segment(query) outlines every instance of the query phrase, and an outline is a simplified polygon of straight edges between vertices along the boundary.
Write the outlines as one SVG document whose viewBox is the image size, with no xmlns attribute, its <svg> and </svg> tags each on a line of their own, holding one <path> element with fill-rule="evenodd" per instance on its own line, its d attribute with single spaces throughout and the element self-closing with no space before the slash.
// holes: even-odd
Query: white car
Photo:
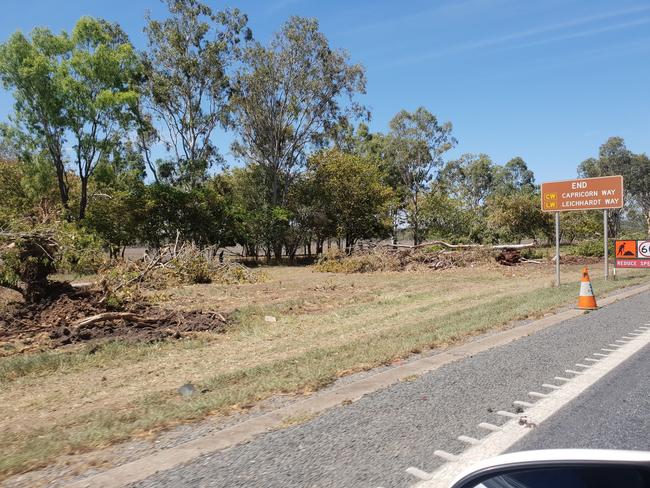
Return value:
<svg viewBox="0 0 650 488">
<path fill-rule="evenodd" d="M 526 451 L 502 455 L 482 462 L 462 474 L 452 483 L 451 488 L 650 488 L 650 452 L 640 451 L 567 449 L 547 450 Z"/>
</svg>

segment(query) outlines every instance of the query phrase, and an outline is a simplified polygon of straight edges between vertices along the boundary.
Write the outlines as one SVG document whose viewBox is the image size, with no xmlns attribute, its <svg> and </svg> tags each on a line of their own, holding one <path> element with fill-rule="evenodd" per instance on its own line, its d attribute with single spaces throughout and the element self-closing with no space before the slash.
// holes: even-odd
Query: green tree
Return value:
<svg viewBox="0 0 650 488">
<path fill-rule="evenodd" d="M 390 225 L 388 210 L 393 196 L 391 189 L 384 183 L 382 173 L 374 161 L 334 149 L 319 152 L 309 160 L 309 171 L 318 188 L 322 188 L 323 196 L 326 201 L 326 209 L 336 229 L 336 236 L 345 239 L 345 247 L 347 251 L 351 250 L 356 240 L 387 235 Z"/>
<path fill-rule="evenodd" d="M 458 159 L 447 163 L 439 175 L 438 181 L 447 193 L 463 202 L 467 208 L 475 212 L 480 210 L 488 196 L 496 189 L 498 168 L 486 154 L 475 155 L 471 154 L 464 154 Z"/>
<path fill-rule="evenodd" d="M 137 102 L 138 94 L 132 83 L 139 68 L 136 55 L 126 35 L 119 26 L 100 19 L 82 17 L 75 26 L 71 34 L 63 33 L 56 35 L 44 28 L 34 29 L 29 38 L 18 32 L 0 47 L 0 78 L 7 89 L 13 90 L 15 101 L 14 119 L 18 126 L 34 138 L 37 145 L 47 152 L 56 172 L 61 202 L 65 208 L 69 208 L 70 186 L 66 164 L 69 157 L 76 171 L 80 186 L 77 215 L 80 220 L 84 218 L 88 201 L 88 185 L 98 162 L 109 153 L 132 121 L 130 108 Z M 72 147 L 71 155 L 66 154 L 64 147 L 68 142 Z"/>
<path fill-rule="evenodd" d="M 502 166 L 495 167 L 495 191 L 502 193 L 510 193 L 521 190 L 535 191 L 535 180 L 533 171 L 529 169 L 524 160 L 520 157 L 515 157 Z"/>
<path fill-rule="evenodd" d="M 172 16 L 160 21 L 149 18 L 145 29 L 148 39 L 148 50 L 144 55 L 144 68 L 145 90 L 150 107 L 166 132 L 165 145 L 172 152 L 172 158 L 162 162 L 153 174 L 175 183 L 180 183 L 189 188 L 194 188 L 207 178 L 209 167 L 222 160 L 211 137 L 218 126 L 227 127 L 230 118 L 229 97 L 231 89 L 230 77 L 233 64 L 239 57 L 239 45 L 251 39 L 251 31 L 246 26 L 248 18 L 237 9 L 214 12 L 206 5 L 196 0 L 165 0 Z M 152 141 L 152 126 L 140 138 L 144 150 Z"/>
<path fill-rule="evenodd" d="M 603 234 L 603 219 L 601 211 L 581 211 L 577 212 L 566 212 L 562 213 L 560 231 L 562 241 L 567 241 L 571 243 L 577 240 L 602 238 Z"/>
<path fill-rule="evenodd" d="M 146 187 L 143 206 L 139 211 L 138 234 L 142 242 L 155 248 L 174 241 L 178 234 L 184 240 L 193 242 L 200 247 L 212 246 L 221 247 L 234 244 L 238 226 L 237 215 L 233 208 L 232 200 L 220 177 L 214 177 L 200 187 L 190 190 L 162 184 L 153 184 Z"/>
<path fill-rule="evenodd" d="M 0 77 L 5 87 L 12 90 L 16 101 L 14 119 L 20 128 L 35 138 L 35 143 L 47 152 L 55 169 L 62 205 L 69 209 L 70 186 L 66 164 L 68 156 L 75 168 L 80 185 L 77 215 L 80 220 L 84 218 L 88 201 L 88 184 L 98 163 L 109 153 L 131 123 L 130 108 L 139 98 L 131 83 L 138 69 L 137 57 L 126 35 L 119 26 L 100 19 L 81 17 L 70 34 L 63 33 L 56 35 L 44 28 L 33 29 L 30 39 L 18 32 L 0 47 Z M 68 142 L 72 147 L 71 154 L 67 155 L 64 146 Z"/>
<path fill-rule="evenodd" d="M 413 240 L 416 245 L 421 242 L 425 231 L 420 210 L 421 204 L 421 195 L 433 177 L 433 171 L 443 165 L 442 155 L 456 144 L 456 140 L 451 136 L 452 126 L 450 122 L 439 124 L 437 118 L 422 106 L 414 112 L 410 113 L 404 110 L 400 111 L 390 122 L 390 132 L 388 136 L 386 152 L 394 174 L 399 176 L 401 189 L 398 193 L 403 195 L 402 209 L 405 213 L 406 221 L 413 233 Z"/>
<path fill-rule="evenodd" d="M 345 100 L 352 101 L 355 94 L 365 92 L 364 70 L 360 65 L 350 64 L 348 53 L 331 48 L 327 39 L 320 31 L 317 20 L 291 17 L 275 35 L 267 47 L 257 43 L 244 50 L 243 66 L 236 77 L 234 107 L 234 126 L 240 139 L 233 144 L 233 152 L 239 157 L 264 169 L 271 207 L 284 206 L 292 180 L 303 165 L 308 151 L 325 140 L 332 126 L 358 108 L 354 103 L 343 106 Z"/>
<path fill-rule="evenodd" d="M 633 160 L 635 156 L 632 152 L 628 150 L 623 139 L 619 137 L 610 137 L 599 149 L 599 154 L 598 158 L 590 158 L 582 162 L 578 167 L 578 176 L 586 178 L 616 175 L 622 175 L 624 179 L 624 185 L 625 191 L 624 202 L 628 202 L 632 195 L 630 191 L 630 184 L 634 185 L 633 179 L 637 176 L 633 170 Z M 608 229 L 610 238 L 618 235 L 621 224 L 623 213 L 621 209 L 609 209 Z"/>
<path fill-rule="evenodd" d="M 520 190 L 509 194 L 497 193 L 489 198 L 487 204 L 487 225 L 490 236 L 494 242 L 517 241 L 526 238 L 536 238 L 539 234 L 549 239 L 553 232 L 553 224 L 549 214 L 541 212 L 539 193 L 528 190 Z"/>
<path fill-rule="evenodd" d="M 635 154 L 631 157 L 629 170 L 626 172 L 624 184 L 627 188 L 631 197 L 638 206 L 643 214 L 646 225 L 647 236 L 650 237 L 650 158 L 645 154 Z"/>
<path fill-rule="evenodd" d="M 474 224 L 476 220 L 476 215 L 467 209 L 460 200 L 453 198 L 443 191 L 438 184 L 433 183 L 430 191 L 425 194 L 422 203 L 421 214 L 428 237 L 436 239 L 450 239 L 454 241 L 466 242 L 471 240 L 474 229 Z"/>
</svg>

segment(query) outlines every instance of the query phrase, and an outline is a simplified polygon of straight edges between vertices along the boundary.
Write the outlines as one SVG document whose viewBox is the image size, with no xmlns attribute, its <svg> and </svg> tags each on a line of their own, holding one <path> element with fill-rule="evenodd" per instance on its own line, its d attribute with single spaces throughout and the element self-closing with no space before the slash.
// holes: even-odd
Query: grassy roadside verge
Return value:
<svg viewBox="0 0 650 488">
<path fill-rule="evenodd" d="M 296 347 L 274 359 L 265 360 L 251 366 L 234 367 L 215 374 L 209 371 L 194 384 L 204 393 L 188 399 L 179 398 L 171 387 L 135 395 L 117 408 L 111 406 L 75 411 L 71 405 L 71 414 L 46 424 L 23 425 L 14 429 L 4 429 L 0 435 L 0 471 L 4 476 L 46 464 L 61 454 L 84 451 L 129 438 L 134 433 L 161 428 L 178 422 L 201 418 L 208 414 L 228 412 L 234 405 L 246 405 L 279 392 L 300 392 L 316 390 L 330 383 L 343 374 L 374 367 L 431 347 L 437 347 L 461 341 L 468 336 L 499 328 L 514 320 L 537 315 L 574 301 L 576 297 L 575 282 L 558 288 L 542 287 L 531 290 L 514 289 L 505 294 L 494 292 L 494 296 L 472 290 L 473 301 L 454 309 L 446 298 L 428 296 L 419 289 L 407 290 L 403 293 L 387 290 L 377 294 L 377 299 L 369 304 L 352 303 L 325 315 L 328 319 L 368 329 L 356 332 L 354 338 L 332 342 L 331 337 L 308 348 Z M 127 359 L 145 368 L 150 358 L 170 353 L 175 346 L 171 344 L 132 346 L 115 344 L 101 348 L 93 354 L 83 351 L 66 354 L 49 353 L 20 358 L 6 358 L 0 362 L 0 373 L 4 379 L 4 386 L 33 387 L 39 376 L 55 381 L 78 371 L 95 370 L 95 374 L 118 367 Z M 594 285 L 600 294 L 619 288 L 647 281 L 647 275 L 626 275 L 615 281 L 595 280 Z M 180 343 L 191 353 L 201 353 L 206 343 L 199 340 Z M 252 323 L 242 325 L 244 337 L 250 339 L 263 333 Z M 296 319 L 296 327 L 303 327 L 308 317 L 304 315 Z M 270 343 L 279 336 L 263 336 L 264 341 Z M 487 287 L 492 287 L 489 276 L 484 279 Z M 323 321 L 320 314 L 313 323 Z M 374 328 L 365 322 L 372 319 Z M 281 335 L 281 328 L 272 333 Z"/>
</svg>

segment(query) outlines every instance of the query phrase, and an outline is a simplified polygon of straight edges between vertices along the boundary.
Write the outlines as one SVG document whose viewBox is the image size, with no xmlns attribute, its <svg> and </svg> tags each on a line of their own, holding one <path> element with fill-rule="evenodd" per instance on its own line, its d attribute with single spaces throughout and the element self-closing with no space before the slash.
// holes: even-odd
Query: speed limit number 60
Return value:
<svg viewBox="0 0 650 488">
<path fill-rule="evenodd" d="M 638 246 L 638 250 L 637 250 L 639 259 L 640 258 L 650 258 L 650 241 L 639 241 Z"/>
</svg>

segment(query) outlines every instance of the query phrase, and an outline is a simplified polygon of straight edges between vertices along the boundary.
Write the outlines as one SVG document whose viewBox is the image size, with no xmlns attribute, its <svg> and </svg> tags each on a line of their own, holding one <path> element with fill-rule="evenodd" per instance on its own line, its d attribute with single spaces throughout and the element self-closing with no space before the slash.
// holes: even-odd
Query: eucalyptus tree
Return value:
<svg viewBox="0 0 650 488">
<path fill-rule="evenodd" d="M 600 146 L 598 158 L 588 158 L 578 165 L 578 173 L 579 177 L 588 178 L 622 174 L 624 177 L 624 185 L 625 191 L 624 202 L 628 202 L 630 195 L 629 188 L 627 188 L 628 179 L 626 174 L 630 167 L 633 155 L 627 148 L 623 139 L 619 137 L 610 137 L 605 143 Z M 610 237 L 616 237 L 620 229 L 623 212 L 619 209 L 609 209 L 608 229 Z"/>
<path fill-rule="evenodd" d="M 463 154 L 457 159 L 448 162 L 440 172 L 438 176 L 438 182 L 447 194 L 460 201 L 469 211 L 478 212 L 487 198 L 499 185 L 498 177 L 503 169 L 494 164 L 489 156 L 485 154 Z"/>
<path fill-rule="evenodd" d="M 233 144 L 233 153 L 250 163 L 258 164 L 265 169 L 269 201 L 272 206 L 283 206 L 286 202 L 289 187 L 297 169 L 303 168 L 308 150 L 323 144 L 332 126 L 353 113 L 358 115 L 363 109 L 353 101 L 356 94 L 365 92 L 365 75 L 362 65 L 351 64 L 347 52 L 330 47 L 328 40 L 319 30 L 318 20 L 292 16 L 273 37 L 268 46 L 256 43 L 244 50 L 242 67 L 237 74 L 234 89 L 234 126 L 240 139 Z"/>
<path fill-rule="evenodd" d="M 33 139 L 34 143 L 48 154 L 51 163 L 55 169 L 61 202 L 69 210 L 70 188 L 68 162 L 72 164 L 80 183 L 77 218 L 84 219 L 88 202 L 88 185 L 98 163 L 110 153 L 132 122 L 131 107 L 137 102 L 138 94 L 133 85 L 133 80 L 139 68 L 136 54 L 126 35 L 118 24 L 83 16 L 77 23 L 71 33 L 54 34 L 46 28 L 35 28 L 29 37 L 20 32 L 15 33 L 7 42 L 0 46 L 0 78 L 6 88 L 12 90 L 15 98 L 13 121 L 18 128 Z"/>
<path fill-rule="evenodd" d="M 171 157 L 160 163 L 154 172 L 155 176 L 192 188 L 200 184 L 207 176 L 211 165 L 222 160 L 213 140 L 213 132 L 219 127 L 226 127 L 230 119 L 231 70 L 239 56 L 240 46 L 253 38 L 247 23 L 247 17 L 237 9 L 214 12 L 211 8 L 197 0 L 165 0 L 171 15 L 162 21 L 147 17 L 146 33 L 148 40 L 148 49 L 143 55 L 145 90 L 149 107 L 162 128 L 162 140 Z M 140 139 L 143 149 L 155 141 L 151 124 Z"/>
<path fill-rule="evenodd" d="M 627 185 L 633 198 L 640 208 L 644 216 L 648 238 L 650 235 L 650 158 L 645 154 L 635 154 L 632 159 L 630 168 L 628 175 Z"/>
<path fill-rule="evenodd" d="M 424 235 L 423 223 L 421 213 L 421 195 L 426 189 L 433 176 L 434 170 L 440 168 L 443 163 L 442 155 L 454 146 L 457 141 L 451 134 L 453 125 L 449 122 L 440 124 L 435 116 L 424 107 L 420 107 L 414 112 L 410 113 L 405 110 L 400 111 L 390 122 L 390 130 L 387 141 L 388 147 L 387 153 L 393 167 L 393 171 L 399 176 L 400 184 L 404 196 L 403 207 L 407 222 L 413 233 L 414 244 L 420 243 Z"/>
</svg>

